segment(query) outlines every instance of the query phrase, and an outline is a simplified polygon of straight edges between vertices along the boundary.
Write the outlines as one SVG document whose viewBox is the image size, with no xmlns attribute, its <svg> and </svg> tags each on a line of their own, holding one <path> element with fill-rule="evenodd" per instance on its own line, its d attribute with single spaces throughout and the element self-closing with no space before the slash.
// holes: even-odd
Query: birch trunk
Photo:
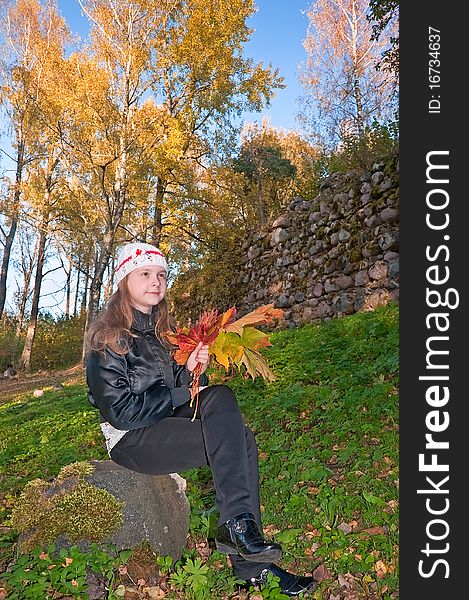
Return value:
<svg viewBox="0 0 469 600">
<path fill-rule="evenodd" d="M 28 371 L 31 369 L 31 358 L 37 326 L 37 322 L 39 307 L 40 294 L 43 276 L 43 270 L 45 258 L 45 248 L 47 237 L 46 228 L 44 225 L 47 219 L 43 219 L 43 225 L 40 231 L 40 235 L 38 251 L 38 259 L 36 269 L 34 289 L 30 317 L 24 346 L 19 363 L 19 368 Z"/>
</svg>

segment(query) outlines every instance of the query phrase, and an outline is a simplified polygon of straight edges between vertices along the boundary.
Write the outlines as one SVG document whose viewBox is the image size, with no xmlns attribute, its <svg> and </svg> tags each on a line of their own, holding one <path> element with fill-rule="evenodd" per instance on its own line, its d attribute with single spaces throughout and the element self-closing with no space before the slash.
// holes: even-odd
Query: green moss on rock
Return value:
<svg viewBox="0 0 469 600">
<path fill-rule="evenodd" d="M 77 462 L 66 465 L 62 468 L 56 478 L 56 481 L 60 482 L 72 477 L 76 477 L 77 479 L 81 479 L 88 475 L 91 475 L 94 469 L 92 464 L 86 461 L 80 461 L 82 462 Z"/>
<path fill-rule="evenodd" d="M 362 258 L 362 255 L 360 247 L 355 247 L 350 250 L 350 255 L 349 255 L 351 263 L 356 264 L 360 262 Z"/>
<path fill-rule="evenodd" d="M 96 487 L 85 480 L 86 475 L 92 474 L 93 466 L 88 462 L 77 462 L 64 467 L 53 482 L 47 482 L 40 479 L 33 480 L 26 485 L 13 511 L 11 519 L 13 527 L 21 534 L 18 544 L 21 552 L 26 552 L 39 545 L 45 545 L 55 541 L 61 535 L 65 535 L 70 542 L 76 542 L 84 540 L 95 542 L 103 541 L 114 533 L 123 522 L 122 503 L 106 490 Z"/>
</svg>

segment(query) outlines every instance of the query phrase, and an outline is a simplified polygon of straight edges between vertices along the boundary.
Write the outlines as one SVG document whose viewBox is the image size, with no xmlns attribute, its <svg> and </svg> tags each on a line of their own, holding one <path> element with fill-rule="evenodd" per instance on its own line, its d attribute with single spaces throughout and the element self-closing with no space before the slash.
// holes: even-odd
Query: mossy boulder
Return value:
<svg viewBox="0 0 469 600">
<path fill-rule="evenodd" d="M 115 545 L 117 549 L 132 548 L 144 542 L 148 542 L 155 552 L 161 555 L 170 555 L 176 560 L 180 557 L 185 546 L 189 525 L 189 505 L 185 492 L 185 480 L 175 474 L 156 476 L 146 475 L 131 471 L 110 461 L 93 461 L 68 464 L 51 483 L 38 479 L 30 482 L 24 489 L 12 514 L 12 525 L 20 533 L 18 545 L 21 552 L 27 552 L 33 547 L 55 543 L 59 547 L 77 546 L 85 552 L 92 542 Z"/>
<path fill-rule="evenodd" d="M 60 536 L 65 536 L 72 543 L 84 540 L 99 542 L 113 534 L 123 522 L 122 503 L 106 490 L 98 488 L 87 481 L 86 476 L 93 474 L 94 466 L 88 462 L 80 462 L 64 466 L 52 483 L 39 479 L 33 480 L 26 485 L 12 513 L 12 526 L 20 532 L 19 547 L 23 553 L 38 545 L 43 545 L 53 542 Z"/>
</svg>

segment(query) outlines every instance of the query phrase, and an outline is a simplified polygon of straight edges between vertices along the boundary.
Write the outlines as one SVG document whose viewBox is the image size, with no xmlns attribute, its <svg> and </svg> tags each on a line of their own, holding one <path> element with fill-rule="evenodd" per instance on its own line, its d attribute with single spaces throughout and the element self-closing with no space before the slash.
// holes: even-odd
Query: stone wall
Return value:
<svg viewBox="0 0 469 600">
<path fill-rule="evenodd" d="M 242 298 L 237 303 L 238 313 L 242 315 L 262 304 L 272 303 L 285 310 L 285 326 L 291 327 L 373 308 L 399 298 L 399 191 L 398 158 L 394 157 L 388 161 L 374 164 L 371 170 L 360 173 L 334 174 L 321 184 L 319 193 L 314 200 L 308 202 L 298 197 L 291 202 L 286 211 L 264 232 L 251 235 L 243 245 L 242 268 L 233 283 Z"/>
</svg>

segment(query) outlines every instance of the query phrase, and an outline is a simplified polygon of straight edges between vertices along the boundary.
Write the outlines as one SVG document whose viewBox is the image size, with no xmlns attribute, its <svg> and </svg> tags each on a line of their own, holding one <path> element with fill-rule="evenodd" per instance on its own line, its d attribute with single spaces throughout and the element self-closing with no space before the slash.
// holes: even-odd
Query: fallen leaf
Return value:
<svg viewBox="0 0 469 600">
<path fill-rule="evenodd" d="M 348 523 L 342 522 L 337 528 L 343 532 L 345 534 L 347 534 L 351 532 L 352 530 L 352 528 Z"/>
<path fill-rule="evenodd" d="M 379 569 L 376 573 L 379 580 L 380 578 L 380 580 L 384 578 L 386 574 L 383 570 Z"/>
<path fill-rule="evenodd" d="M 44 552 L 41 552 L 39 555 L 39 559 L 44 560 L 49 558 L 49 554 Z"/>
<path fill-rule="evenodd" d="M 325 565 L 321 563 L 313 572 L 313 576 L 316 581 L 320 582 L 324 580 L 325 579 L 331 579 L 332 575 Z"/>
<path fill-rule="evenodd" d="M 68 567 L 71 564 L 73 563 L 73 559 L 69 557 L 66 557 L 65 559 L 65 563 L 60 564 L 64 567 Z"/>
<path fill-rule="evenodd" d="M 361 537 L 365 537 L 373 535 L 386 535 L 388 531 L 386 527 L 380 526 L 375 526 L 368 528 L 364 529 L 359 532 Z"/>
<path fill-rule="evenodd" d="M 122 574 L 127 574 L 127 566 L 123 565 L 120 565 L 118 569 L 119 574 L 124 575 Z"/>
<path fill-rule="evenodd" d="M 105 581 L 108 582 L 104 577 L 92 572 L 88 572 L 86 578 L 86 582 L 87 586 L 86 590 L 89 600 L 99 600 L 105 597 L 106 593 L 106 588 Z"/>
<path fill-rule="evenodd" d="M 379 579 L 381 579 L 385 576 L 388 571 L 388 569 L 386 565 L 383 561 L 379 560 L 374 565 L 374 569 L 376 572 Z"/>
<path fill-rule="evenodd" d="M 339 584 L 343 587 L 350 588 L 350 584 L 345 577 L 341 574 L 339 574 L 338 578 Z"/>
<path fill-rule="evenodd" d="M 311 547 L 307 547 L 304 552 L 306 556 L 312 556 L 320 546 L 321 545 L 317 543 L 313 543 Z"/>
<path fill-rule="evenodd" d="M 275 525 L 271 524 L 267 524 L 263 529 L 264 529 L 264 533 L 269 536 L 272 536 L 276 534 L 280 531 Z"/>
<path fill-rule="evenodd" d="M 197 543 L 196 546 L 197 551 L 200 557 L 205 560 L 211 555 L 211 550 L 208 544 L 209 543 Z"/>
<path fill-rule="evenodd" d="M 142 590 L 148 595 L 151 600 L 159 600 L 166 597 L 166 593 L 158 586 L 154 586 L 156 587 L 147 587 Z"/>
</svg>

